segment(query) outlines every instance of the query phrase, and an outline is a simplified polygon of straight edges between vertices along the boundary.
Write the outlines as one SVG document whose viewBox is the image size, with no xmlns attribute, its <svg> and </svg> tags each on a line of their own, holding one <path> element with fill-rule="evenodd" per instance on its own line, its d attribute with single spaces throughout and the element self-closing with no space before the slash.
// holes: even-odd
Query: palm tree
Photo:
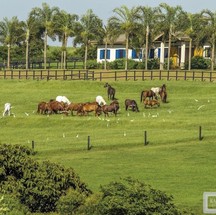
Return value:
<svg viewBox="0 0 216 215">
<path fill-rule="evenodd" d="M 182 31 L 182 23 L 183 25 L 185 24 L 183 18 L 183 16 L 186 16 L 181 7 L 181 6 L 172 7 L 165 3 L 162 3 L 158 6 L 160 6 L 160 23 L 159 27 L 164 34 L 164 43 L 168 36 L 168 57 L 167 70 L 171 69 L 170 68 L 170 56 L 171 44 L 172 36 L 177 32 Z"/>
<path fill-rule="evenodd" d="M 42 8 L 38 8 L 38 7 L 33 8 L 31 12 L 30 11 L 30 16 L 34 17 L 34 18 L 39 20 L 43 25 L 44 29 L 44 69 L 46 69 L 47 55 L 47 42 L 48 36 L 54 39 L 53 34 L 52 23 L 54 15 L 59 11 L 59 8 L 57 7 L 52 7 L 51 9 L 47 3 L 42 3 Z"/>
<path fill-rule="evenodd" d="M 214 69 L 215 59 L 215 50 L 216 34 L 216 12 L 213 12 L 209 10 L 203 10 L 201 13 L 203 17 L 203 18 L 206 22 L 206 25 L 204 27 L 205 31 L 207 34 L 209 39 L 208 40 L 208 41 L 211 45 L 211 71 L 215 70 Z"/>
<path fill-rule="evenodd" d="M 60 11 L 54 16 L 53 21 L 53 26 L 55 34 L 58 36 L 60 42 L 61 40 L 62 44 L 62 48 L 61 63 L 61 68 L 65 69 L 66 67 L 66 54 L 68 38 L 70 37 L 74 37 L 75 35 L 76 26 L 78 19 L 78 15 L 73 14 L 69 14 L 62 10 L 63 11 Z M 63 68 L 62 66 L 63 64 Z"/>
<path fill-rule="evenodd" d="M 3 45 L 7 46 L 8 53 L 7 56 L 7 68 L 10 68 L 10 51 L 12 46 L 21 44 L 22 39 L 20 35 L 23 35 L 23 31 L 21 23 L 18 19 L 17 17 L 12 17 L 12 18 L 10 21 L 8 18 L 4 18 L 3 21 L 0 22 L 0 41 Z"/>
<path fill-rule="evenodd" d="M 119 8 L 115 8 L 113 11 L 116 15 L 111 17 L 108 21 L 109 24 L 116 27 L 115 28 L 119 30 L 117 31 L 118 35 L 123 34 L 125 35 L 126 49 L 126 53 L 125 70 L 129 69 L 128 68 L 128 57 L 129 41 L 130 33 L 131 35 L 134 31 L 138 22 L 139 14 L 139 8 L 135 7 L 134 7 L 131 9 L 124 5 Z"/>
<path fill-rule="evenodd" d="M 144 45 L 145 47 L 145 70 L 149 69 L 148 68 L 149 45 L 150 39 L 153 38 L 149 36 L 153 36 L 155 27 L 154 29 L 154 27 L 157 19 L 158 12 L 158 8 L 144 7 L 140 7 L 140 25 L 141 25 L 139 29 L 139 44 L 141 44 L 144 49 Z"/>
<path fill-rule="evenodd" d="M 109 25 L 105 26 L 104 24 L 104 27 L 102 29 L 102 37 L 103 41 L 105 44 L 104 62 L 104 68 L 106 71 L 107 67 L 107 50 L 108 44 L 111 44 L 112 45 L 117 38 L 116 30 L 113 26 Z"/>
<path fill-rule="evenodd" d="M 26 47 L 25 56 L 26 54 L 25 60 L 26 58 L 26 69 L 30 68 L 29 67 L 29 48 L 31 41 L 37 41 L 38 39 L 38 35 L 40 35 L 41 24 L 37 22 L 39 20 L 35 20 L 32 16 L 29 15 L 28 19 L 24 22 L 22 22 L 23 27 L 24 31 L 24 35 Z"/>
<path fill-rule="evenodd" d="M 87 63 L 88 47 L 93 41 L 97 42 L 97 41 L 101 40 L 102 36 L 102 26 L 103 28 L 102 20 L 98 18 L 99 17 L 95 15 L 91 9 L 89 9 L 81 18 L 78 24 L 77 32 L 75 37 L 74 40 L 74 44 L 83 44 L 85 47 L 84 67 L 86 70 L 87 66 Z"/>
<path fill-rule="evenodd" d="M 200 13 L 195 14 L 187 13 L 187 17 L 185 18 L 185 22 L 189 24 L 183 33 L 187 35 L 189 38 L 189 55 L 188 70 L 191 70 L 191 66 L 192 50 L 192 45 L 193 43 L 195 47 L 198 48 L 204 44 L 206 42 L 202 26 L 203 25 L 203 21 Z"/>
</svg>

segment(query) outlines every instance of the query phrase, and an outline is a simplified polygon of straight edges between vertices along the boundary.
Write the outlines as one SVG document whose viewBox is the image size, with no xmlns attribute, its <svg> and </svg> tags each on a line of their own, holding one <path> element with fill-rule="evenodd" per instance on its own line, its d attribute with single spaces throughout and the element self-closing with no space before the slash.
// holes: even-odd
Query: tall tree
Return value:
<svg viewBox="0 0 216 215">
<path fill-rule="evenodd" d="M 172 36 L 176 34 L 174 33 L 181 31 L 184 24 L 184 18 L 186 15 L 186 13 L 184 13 L 181 6 L 172 7 L 165 3 L 162 3 L 159 5 L 160 9 L 160 23 L 159 27 L 162 33 L 163 31 L 164 35 L 164 43 L 167 38 L 168 38 L 168 55 L 167 70 L 171 69 L 170 68 L 170 58 L 171 44 Z"/>
<path fill-rule="evenodd" d="M 130 9 L 126 6 L 124 5 L 119 8 L 116 8 L 112 11 L 116 14 L 115 15 L 111 17 L 108 21 L 111 25 L 117 27 L 115 28 L 119 30 L 117 32 L 120 36 L 120 34 L 124 34 L 125 36 L 126 49 L 126 53 L 125 70 L 129 69 L 128 68 L 128 56 L 129 42 L 130 34 L 132 34 L 133 33 L 138 21 L 139 15 L 139 11 L 138 7 L 134 7 L 131 9 Z"/>
<path fill-rule="evenodd" d="M 105 43 L 104 59 L 104 68 L 106 71 L 107 67 L 107 54 L 108 44 L 112 45 L 117 38 L 116 29 L 111 25 L 107 25 L 102 28 L 102 37 L 104 45 Z"/>
<path fill-rule="evenodd" d="M 203 17 L 203 18 L 206 22 L 206 25 L 204 27 L 206 33 L 208 37 L 208 42 L 210 43 L 211 47 L 211 71 L 215 70 L 214 69 L 215 59 L 215 51 L 216 33 L 216 12 L 213 12 L 209 10 L 203 10 L 201 13 Z"/>
<path fill-rule="evenodd" d="M 81 18 L 78 26 L 76 35 L 74 39 L 74 44 L 83 44 L 85 47 L 84 66 L 85 70 L 87 67 L 87 62 L 88 48 L 89 46 L 93 41 L 96 42 L 100 40 L 101 40 L 102 36 L 102 30 L 101 30 L 103 26 L 102 20 L 98 18 L 99 17 L 95 15 L 91 9 L 89 9 Z"/>
<path fill-rule="evenodd" d="M 11 47 L 16 45 L 20 45 L 20 44 L 22 40 L 21 35 L 23 35 L 23 31 L 21 23 L 18 19 L 17 17 L 12 17 L 12 18 L 10 21 L 8 18 L 4 18 L 3 21 L 0 22 L 0 42 L 5 46 L 7 46 L 8 53 L 7 56 L 7 68 L 10 68 L 10 55 Z"/>
<path fill-rule="evenodd" d="M 153 8 L 145 6 L 146 7 L 141 6 L 143 7 L 140 7 L 140 27 L 138 28 L 139 40 L 139 45 L 143 46 L 142 47 L 142 51 L 145 47 L 145 70 L 149 69 L 148 68 L 149 46 L 149 45 L 152 41 L 150 40 L 152 39 L 155 31 L 154 25 L 155 26 L 157 19 L 158 12 L 158 8 Z"/>
<path fill-rule="evenodd" d="M 54 39 L 54 34 L 52 26 L 53 18 L 55 14 L 59 11 L 59 9 L 58 7 L 54 7 L 50 8 L 50 6 L 46 3 L 42 3 L 42 8 L 37 7 L 33 8 L 30 14 L 30 16 L 32 16 L 36 19 L 37 19 L 43 24 L 44 30 L 44 69 L 46 69 L 47 59 L 47 42 L 48 36 L 53 39 Z"/>
<path fill-rule="evenodd" d="M 30 48 L 30 44 L 33 44 L 35 41 L 37 44 L 38 49 L 39 47 L 39 40 L 42 35 L 41 28 L 41 23 L 38 22 L 38 20 L 35 20 L 34 17 L 33 17 L 29 15 L 27 20 L 25 22 L 21 22 L 23 23 L 24 34 L 25 44 L 25 52 L 26 58 L 25 56 L 26 62 L 26 69 L 30 68 L 29 67 L 29 62 Z"/>
<path fill-rule="evenodd" d="M 61 68 L 65 69 L 66 67 L 66 58 L 67 48 L 68 38 L 70 37 L 74 37 L 76 32 L 76 27 L 78 19 L 78 15 L 74 14 L 70 14 L 63 10 L 56 13 L 56 14 L 53 19 L 53 26 L 55 34 L 58 36 L 59 41 L 63 42 L 62 43 L 62 47 L 61 64 Z"/>
</svg>

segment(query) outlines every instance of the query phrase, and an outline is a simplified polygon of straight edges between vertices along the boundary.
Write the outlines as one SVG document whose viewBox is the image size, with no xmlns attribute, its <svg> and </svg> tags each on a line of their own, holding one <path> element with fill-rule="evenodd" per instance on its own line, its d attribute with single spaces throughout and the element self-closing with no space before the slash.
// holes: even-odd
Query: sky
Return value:
<svg viewBox="0 0 216 215">
<path fill-rule="evenodd" d="M 84 15 L 88 9 L 92 9 L 94 13 L 101 19 L 102 19 L 104 24 L 106 24 L 107 20 L 114 14 L 112 9 L 120 7 L 125 4 L 129 8 L 136 6 L 142 6 L 157 7 L 161 3 L 166 3 L 169 5 L 174 7 L 178 5 L 182 7 L 182 9 L 188 12 L 195 13 L 199 12 L 204 9 L 208 9 L 212 11 L 212 12 L 216 12 L 216 5 L 215 0 L 0 0 L 1 5 L 0 10 L 0 20 L 1 22 L 5 16 L 10 20 L 13 16 L 17 16 L 20 21 L 25 21 L 27 18 L 30 12 L 34 7 L 38 7 L 42 8 L 42 3 L 45 2 L 51 7 L 57 6 L 60 9 L 72 14 L 76 14 L 80 16 Z M 52 43 L 51 41 L 48 42 Z"/>
</svg>

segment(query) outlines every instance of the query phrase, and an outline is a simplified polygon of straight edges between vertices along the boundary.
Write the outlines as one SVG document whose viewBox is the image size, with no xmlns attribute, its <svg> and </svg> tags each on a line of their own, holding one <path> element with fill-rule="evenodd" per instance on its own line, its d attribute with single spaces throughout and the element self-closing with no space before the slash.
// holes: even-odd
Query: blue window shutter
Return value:
<svg viewBox="0 0 216 215">
<path fill-rule="evenodd" d="M 116 50 L 116 59 L 120 59 L 119 58 L 120 51 L 118 50 Z"/>
<path fill-rule="evenodd" d="M 100 50 L 100 59 L 104 59 L 104 50 Z"/>
<path fill-rule="evenodd" d="M 110 59 L 110 50 L 107 50 L 107 59 Z"/>
<path fill-rule="evenodd" d="M 132 59 L 133 59 L 137 58 L 136 54 L 136 50 L 132 50 Z"/>
<path fill-rule="evenodd" d="M 161 48 L 158 48 L 158 58 L 160 58 L 161 52 Z"/>
<path fill-rule="evenodd" d="M 126 56 L 126 50 L 122 50 L 123 52 L 123 58 L 127 57 Z"/>
<path fill-rule="evenodd" d="M 150 49 L 150 58 L 154 58 L 154 49 Z"/>
</svg>

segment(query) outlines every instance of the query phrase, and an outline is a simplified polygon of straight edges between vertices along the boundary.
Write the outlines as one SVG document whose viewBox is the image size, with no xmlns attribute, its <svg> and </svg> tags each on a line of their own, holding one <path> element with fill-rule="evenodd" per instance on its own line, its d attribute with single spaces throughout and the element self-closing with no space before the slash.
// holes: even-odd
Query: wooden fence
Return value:
<svg viewBox="0 0 216 215">
<path fill-rule="evenodd" d="M 134 81 L 139 80 L 145 81 L 143 80 L 190 80 L 209 81 L 211 82 L 216 81 L 216 72 L 206 71 L 198 71 L 176 70 L 165 71 L 155 70 L 148 71 L 142 70 L 115 71 L 101 71 L 79 70 L 0 70 L 0 79 L 23 79 L 44 80 L 42 79 L 51 80 L 91 80 L 108 81 L 127 80 L 125 81 L 132 80 Z"/>
</svg>

